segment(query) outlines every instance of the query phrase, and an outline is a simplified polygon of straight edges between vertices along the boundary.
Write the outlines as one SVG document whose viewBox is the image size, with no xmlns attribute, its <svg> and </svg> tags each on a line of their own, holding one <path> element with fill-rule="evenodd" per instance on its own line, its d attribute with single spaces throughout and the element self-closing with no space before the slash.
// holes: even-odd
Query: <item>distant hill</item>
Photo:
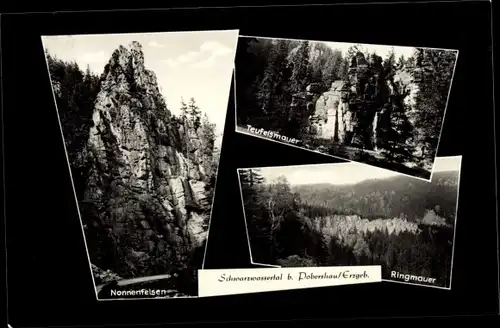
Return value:
<svg viewBox="0 0 500 328">
<path fill-rule="evenodd" d="M 313 184 L 292 186 L 292 190 L 300 195 L 301 200 L 308 204 L 333 208 L 341 214 L 356 214 L 369 219 L 379 219 L 405 218 L 411 221 L 416 221 L 423 218 L 428 209 L 434 209 L 439 216 L 446 218 L 447 222 L 453 224 L 455 216 L 457 199 L 459 171 L 444 171 L 435 173 L 431 182 L 427 182 L 403 175 L 384 179 L 369 179 L 353 185 Z"/>
</svg>

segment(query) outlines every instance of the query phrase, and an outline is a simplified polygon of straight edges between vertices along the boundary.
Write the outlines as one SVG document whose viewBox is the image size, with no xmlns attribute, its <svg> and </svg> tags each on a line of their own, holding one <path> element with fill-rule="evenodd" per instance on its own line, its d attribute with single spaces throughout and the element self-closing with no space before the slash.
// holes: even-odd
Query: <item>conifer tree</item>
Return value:
<svg viewBox="0 0 500 328">
<path fill-rule="evenodd" d="M 327 60 L 324 66 L 324 70 L 322 76 L 324 85 L 328 89 L 330 88 L 333 82 L 337 80 L 342 79 L 343 75 L 344 68 L 342 67 L 344 63 L 344 59 L 343 59 L 341 51 L 337 50 L 333 50 L 331 56 Z"/>
<path fill-rule="evenodd" d="M 193 124 L 194 129 L 196 130 L 200 127 L 201 123 L 201 111 L 197 105 L 195 99 L 191 98 L 189 102 L 188 109 L 188 114 Z"/>
<path fill-rule="evenodd" d="M 288 109 L 291 102 L 291 97 L 288 91 L 288 84 L 290 73 L 288 67 L 288 62 L 287 58 L 289 45 L 287 41 L 279 40 L 270 49 L 268 61 L 267 65 L 259 82 L 258 89 L 256 93 L 256 98 L 263 114 L 264 120 L 262 126 L 280 131 L 288 124 Z"/>
<path fill-rule="evenodd" d="M 399 110 L 393 110 L 391 114 L 391 127 L 387 134 L 387 139 L 385 142 L 385 148 L 384 152 L 386 153 L 388 159 L 393 162 L 404 163 L 413 160 L 413 148 L 409 141 L 413 134 L 412 126 L 403 110 L 397 109 Z"/>
<path fill-rule="evenodd" d="M 181 142 L 181 151 L 187 158 L 189 151 L 188 147 L 189 143 L 189 118 L 188 107 L 183 98 L 181 97 L 180 117 L 183 131 L 183 142 Z"/>
<path fill-rule="evenodd" d="M 215 131 L 215 124 L 211 123 L 209 120 L 208 116 L 205 112 L 204 114 L 201 123 L 201 138 L 204 145 L 203 153 L 207 155 L 208 156 L 212 156 L 214 148 L 215 138 L 216 138 Z"/>
<path fill-rule="evenodd" d="M 45 49 L 46 58 L 60 120 L 73 177 L 76 191 L 78 196 L 82 195 L 84 188 L 84 180 L 87 172 L 86 145 L 91 124 L 94 107 L 94 102 L 99 91 L 99 77 L 94 75 L 89 68 L 84 72 L 79 68 L 76 62 L 67 62 L 59 59 L 50 53 Z"/>
<path fill-rule="evenodd" d="M 309 60 L 310 48 L 308 41 L 301 41 L 295 54 L 291 58 L 290 63 L 292 70 L 289 86 L 289 91 L 294 98 L 293 103 L 289 105 L 288 122 L 285 132 L 288 137 L 297 137 L 303 140 L 307 137 L 308 125 L 309 127 L 307 105 L 305 94 L 307 87 L 311 82 L 312 78 L 312 68 Z"/>
<path fill-rule="evenodd" d="M 384 70 L 387 77 L 393 74 L 395 66 L 396 66 L 396 57 L 395 53 L 394 48 L 391 48 L 389 51 L 388 55 L 384 61 L 383 64 Z"/>
<path fill-rule="evenodd" d="M 301 41 L 296 53 L 291 57 L 292 74 L 290 80 L 290 90 L 292 93 L 303 92 L 311 81 L 311 77 L 312 69 L 309 60 L 310 47 L 309 46 L 309 41 Z"/>
<path fill-rule="evenodd" d="M 414 57 L 415 65 L 414 74 L 419 91 L 415 100 L 416 118 L 415 124 L 418 131 L 417 138 L 417 142 L 422 151 L 422 159 L 430 162 L 434 158 L 440 135 L 444 114 L 446 107 L 456 59 L 456 51 L 420 48 Z"/>
<path fill-rule="evenodd" d="M 184 122 L 187 119 L 188 115 L 188 109 L 187 105 L 181 97 L 181 105 L 180 109 L 181 117 L 183 120 Z"/>
<path fill-rule="evenodd" d="M 406 60 L 403 54 L 402 53 L 398 59 L 397 64 L 398 69 L 402 69 L 405 65 L 406 64 Z"/>
</svg>

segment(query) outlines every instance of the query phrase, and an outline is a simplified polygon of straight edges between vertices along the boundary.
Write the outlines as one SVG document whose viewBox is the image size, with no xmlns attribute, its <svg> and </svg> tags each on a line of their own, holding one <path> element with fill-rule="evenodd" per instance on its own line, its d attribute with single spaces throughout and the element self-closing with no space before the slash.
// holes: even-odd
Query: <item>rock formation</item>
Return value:
<svg viewBox="0 0 500 328">
<path fill-rule="evenodd" d="M 448 226 L 446 219 L 436 214 L 436 210 L 431 209 L 426 212 L 420 223 L 433 226 Z"/>
<path fill-rule="evenodd" d="M 405 103 L 411 105 L 418 89 L 413 86 L 413 76 L 404 70 L 392 72 L 384 70 L 381 57 L 374 55 L 368 61 L 363 53 L 359 52 L 351 58 L 347 79 L 334 81 L 328 91 L 316 96 L 313 113 L 310 118 L 313 128 L 313 133 L 321 138 L 333 140 L 343 144 L 359 146 L 368 149 L 376 149 L 380 147 L 385 134 L 391 124 L 391 112 L 395 101 L 401 97 Z"/>
<path fill-rule="evenodd" d="M 352 233 L 359 234 L 359 233 L 364 234 L 378 230 L 383 231 L 387 230 L 388 234 L 399 234 L 403 232 L 407 232 L 418 233 L 419 229 L 418 224 L 404 219 L 394 218 L 389 220 L 383 219 L 370 220 L 361 218 L 357 215 L 335 215 L 330 217 L 318 218 L 312 219 L 311 222 L 314 230 L 320 232 L 325 235 L 335 236 L 339 238 L 344 238 Z"/>
<path fill-rule="evenodd" d="M 345 95 L 347 91 L 347 84 L 340 80 L 332 83 L 332 85 L 330 89 L 319 96 L 315 103 L 315 110 L 311 120 L 316 133 L 323 138 L 332 139 L 341 143 L 345 141 L 347 135 L 353 132 L 354 125 L 353 114 L 349 109 L 349 105 Z"/>
<path fill-rule="evenodd" d="M 92 263 L 103 269 L 110 269 L 124 278 L 161 274 L 188 267 L 195 250 L 204 246 L 212 201 L 213 177 L 212 160 L 213 140 L 204 137 L 202 127 L 195 126 L 192 121 L 182 120 L 173 116 L 167 108 L 159 90 L 155 74 L 145 68 L 141 45 L 136 41 L 127 48 L 121 46 L 114 52 L 101 77 L 100 91 L 96 99 L 86 151 L 89 167 L 84 198 L 81 202 L 82 218 L 86 227 L 87 243 Z"/>
<path fill-rule="evenodd" d="M 323 243 L 328 246 L 334 240 L 338 247 L 351 249 L 353 254 L 357 258 L 366 257 L 370 258 L 372 254 L 367 241 L 365 237 L 368 233 L 372 233 L 378 231 L 392 235 L 397 235 L 407 232 L 418 235 L 421 231 L 418 224 L 404 219 L 395 218 L 389 220 L 379 219 L 373 220 L 363 219 L 356 215 L 335 215 L 327 217 L 310 218 L 308 224 L 312 231 L 319 232 L 322 236 Z M 327 246 L 329 252 L 332 250 Z"/>
<path fill-rule="evenodd" d="M 364 256 L 371 257 L 371 250 L 365 237 L 370 233 L 381 232 L 390 236 L 397 236 L 403 233 L 410 233 L 414 235 L 418 235 L 424 232 L 428 233 L 429 238 L 442 238 L 433 236 L 440 233 L 445 234 L 453 229 L 444 230 L 439 233 L 428 229 L 431 227 L 443 227 L 452 228 L 452 226 L 446 223 L 445 219 L 435 213 L 440 210 L 438 205 L 435 210 L 428 210 L 423 219 L 416 222 L 409 221 L 404 218 L 382 219 L 377 219 L 373 220 L 363 219 L 357 215 L 336 215 L 324 217 L 307 218 L 307 224 L 310 230 L 321 234 L 324 245 L 330 245 L 332 238 L 338 246 L 347 248 L 352 250 L 354 256 L 359 259 Z"/>
</svg>

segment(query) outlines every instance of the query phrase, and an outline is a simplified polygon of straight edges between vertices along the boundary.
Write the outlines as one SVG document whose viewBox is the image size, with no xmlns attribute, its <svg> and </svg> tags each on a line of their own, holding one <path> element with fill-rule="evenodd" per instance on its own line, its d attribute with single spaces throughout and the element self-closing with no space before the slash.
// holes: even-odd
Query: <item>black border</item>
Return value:
<svg viewBox="0 0 500 328">
<path fill-rule="evenodd" d="M 498 314 L 498 285 L 496 209 L 492 83 L 491 3 L 484 1 L 459 2 L 287 7 L 267 7 L 184 10 L 2 15 L 2 79 L 6 220 L 8 260 L 9 322 L 13 327 L 47 326 L 160 324 L 168 322 L 225 321 L 407 317 Z M 385 283 L 199 299 L 96 302 L 77 214 L 40 39 L 43 34 L 115 33 L 195 30 L 239 29 L 241 35 L 257 35 L 275 37 L 435 47 L 458 49 L 460 53 L 438 156 L 463 155 L 461 188 L 452 291 L 447 291 L 390 283 Z M 234 133 L 234 96 L 230 97 L 212 222 L 207 251 L 206 268 L 249 268 L 249 261 L 235 169 L 241 167 L 325 163 L 324 157 Z"/>
</svg>

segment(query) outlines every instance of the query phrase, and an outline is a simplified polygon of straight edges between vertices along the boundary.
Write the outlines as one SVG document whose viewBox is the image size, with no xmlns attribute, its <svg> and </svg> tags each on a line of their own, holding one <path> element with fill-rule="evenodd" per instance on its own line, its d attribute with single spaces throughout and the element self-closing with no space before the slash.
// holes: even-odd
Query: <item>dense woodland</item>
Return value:
<svg viewBox="0 0 500 328">
<path fill-rule="evenodd" d="M 46 57 L 60 121 L 63 135 L 72 173 L 73 180 L 78 199 L 82 199 L 88 169 L 86 155 L 86 146 L 92 124 L 92 116 L 94 109 L 94 103 L 97 95 L 100 89 L 100 77 L 94 74 L 87 68 L 84 73 L 80 68 L 76 62 L 66 62 L 57 58 L 46 51 Z"/>
<path fill-rule="evenodd" d="M 301 146 L 365 162 L 391 162 L 397 164 L 412 163 L 427 170 L 434 160 L 456 58 L 456 52 L 421 48 L 416 48 L 414 56 L 407 58 L 403 56 L 396 58 L 395 52 L 388 47 L 388 55 L 367 52 L 361 45 L 352 46 L 346 53 L 333 49 L 324 43 L 318 42 L 246 38 L 239 38 L 236 61 L 237 111 L 238 126 L 244 127 L 248 124 L 256 127 L 279 132 L 283 135 L 301 140 Z M 356 114 L 354 132 L 341 143 L 331 140 L 322 140 L 313 129 L 315 105 L 318 96 L 329 89 L 334 81 L 344 81 L 346 88 L 344 99 L 349 105 L 349 110 Z M 353 66 L 361 55 L 368 68 L 352 77 Z M 410 80 L 419 87 L 419 91 L 412 104 L 404 102 L 411 92 L 409 86 Z M 372 140 L 373 121 L 375 113 L 379 114 L 376 140 Z M 377 148 L 377 157 L 367 152 L 356 152 L 355 149 L 370 150 Z"/>
<path fill-rule="evenodd" d="M 93 124 L 92 117 L 94 110 L 94 104 L 105 76 L 98 76 L 92 73 L 88 68 L 84 71 L 74 62 L 63 61 L 46 51 L 46 57 L 65 144 L 76 194 L 82 214 L 83 225 L 86 229 L 86 237 L 90 255 L 93 262 L 95 279 L 97 284 L 120 276 L 125 278 L 134 273 L 125 270 L 113 272 L 101 270 L 116 267 L 120 257 L 118 253 L 125 250 L 117 249 L 112 240 L 93 224 L 94 217 L 98 217 L 104 210 L 105 204 L 97 203 L 89 203 L 84 198 L 86 184 L 92 164 L 87 151 L 87 144 L 89 137 L 89 130 Z M 215 145 L 215 126 L 202 111 L 196 103 L 195 99 L 191 98 L 187 103 L 181 100 L 181 112 L 178 117 L 174 116 L 170 117 L 169 124 L 177 125 L 177 130 L 186 130 L 193 129 L 200 137 L 200 151 L 196 156 L 205 156 L 212 159 L 205 169 L 210 176 L 206 185 L 207 199 L 212 199 L 216 176 L 219 150 Z M 203 260 L 204 245 L 195 250 L 190 263 L 178 263 L 173 265 L 192 267 L 199 269 Z M 193 149 L 189 149 L 190 142 L 180 142 L 178 151 L 188 158 L 193 156 Z M 146 272 L 150 275 L 166 273 L 160 269 L 160 265 L 156 263 L 156 271 Z M 136 97 L 140 97 L 140 90 L 134 90 Z M 209 212 L 205 222 L 208 230 Z M 137 270 L 149 270 L 146 265 L 144 269 L 137 266 Z M 183 134 L 189 139 L 189 133 Z M 96 274 L 103 272 L 107 274 Z"/>
<path fill-rule="evenodd" d="M 422 217 L 427 209 L 435 210 L 435 206 L 439 205 L 438 215 L 447 219 L 451 225 L 455 217 L 457 196 L 457 173 L 453 171 L 437 172 L 432 183 L 403 176 L 397 176 L 381 180 L 377 179 L 370 179 L 354 185 L 335 185 L 327 184 L 321 185 L 313 184 L 293 186 L 292 190 L 300 195 L 303 203 L 312 206 L 317 209 L 337 209 L 335 214 L 354 215 L 359 215 L 364 218 L 373 219 L 381 218 L 385 219 L 400 218 L 415 222 Z"/>
<path fill-rule="evenodd" d="M 323 185 L 307 185 L 291 186 L 283 175 L 273 181 L 265 181 L 258 169 L 239 170 L 244 209 L 251 249 L 253 262 L 258 263 L 287 266 L 369 265 L 376 264 L 382 265 L 384 278 L 388 278 L 391 270 L 437 278 L 437 285 L 447 286 L 450 273 L 454 227 L 457 199 L 457 187 L 458 172 L 436 172 L 432 182 L 430 183 L 403 176 L 382 180 L 366 180 L 354 185 L 347 186 Z M 371 231 L 360 231 L 350 229 L 343 233 L 331 236 L 327 235 L 313 223 L 319 221 L 324 223 L 328 220 L 338 220 L 338 224 L 349 215 L 357 215 L 360 219 L 377 220 L 383 223 L 378 229 Z M 394 223 L 395 219 L 402 224 L 409 222 L 419 226 L 419 232 L 403 231 L 398 234 L 390 232 L 384 221 Z M 445 218 L 448 224 L 442 226 L 422 224 L 420 221 L 428 209 L 432 209 L 438 215 Z"/>
</svg>

